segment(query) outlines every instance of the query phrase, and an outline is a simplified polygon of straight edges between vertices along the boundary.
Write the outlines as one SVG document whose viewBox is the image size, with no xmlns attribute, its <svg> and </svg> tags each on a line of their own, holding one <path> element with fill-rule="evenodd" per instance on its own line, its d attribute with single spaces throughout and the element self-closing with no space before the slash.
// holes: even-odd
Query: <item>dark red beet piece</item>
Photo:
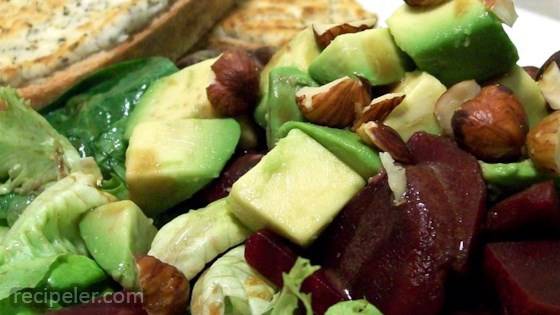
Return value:
<svg viewBox="0 0 560 315">
<path fill-rule="evenodd" d="M 486 187 L 478 161 L 475 157 L 459 149 L 455 143 L 448 139 L 420 132 L 413 135 L 408 142 L 409 149 L 419 165 L 426 165 L 432 168 L 436 174 L 439 181 L 445 188 L 446 195 L 456 220 L 455 230 L 453 234 L 455 238 L 455 259 L 453 263 L 454 270 L 460 273 L 466 273 L 471 252 L 476 243 L 484 219 L 486 215 Z"/>
<path fill-rule="evenodd" d="M 46 313 L 46 315 L 147 315 L 146 311 L 142 308 L 141 300 L 139 295 L 134 296 L 136 293 L 125 293 L 119 292 L 120 297 L 116 298 L 115 294 L 106 297 L 100 298 L 90 303 L 72 306 L 56 311 Z M 125 302 L 121 300 L 125 298 Z"/>
<path fill-rule="evenodd" d="M 560 204 L 553 180 L 536 184 L 526 190 L 512 196 L 500 202 L 489 211 L 486 223 L 486 229 L 494 235 L 511 235 L 525 231 L 532 230 L 560 230 Z"/>
<path fill-rule="evenodd" d="M 220 177 L 205 188 L 196 196 L 199 199 L 205 204 L 207 204 L 228 196 L 232 186 L 236 181 L 256 165 L 261 160 L 264 155 L 257 153 L 245 153 L 234 160 L 227 166 Z"/>
<path fill-rule="evenodd" d="M 485 257 L 484 264 L 487 277 L 493 281 L 500 297 L 504 313 L 508 315 L 560 315 L 560 241 L 542 241 L 540 242 L 496 243 L 488 245 L 485 249 Z"/>
<path fill-rule="evenodd" d="M 245 256 L 247 263 L 277 286 L 282 287 L 283 282 L 282 275 L 289 272 L 295 263 L 298 256 L 295 251 L 289 243 L 272 232 L 265 230 L 261 230 L 252 235 L 246 242 Z M 312 294 L 312 306 L 315 314 L 323 315 L 329 307 L 337 303 L 346 299 L 342 291 L 335 288 L 323 270 L 321 269 L 306 279 L 302 285 L 303 292 Z"/>
</svg>

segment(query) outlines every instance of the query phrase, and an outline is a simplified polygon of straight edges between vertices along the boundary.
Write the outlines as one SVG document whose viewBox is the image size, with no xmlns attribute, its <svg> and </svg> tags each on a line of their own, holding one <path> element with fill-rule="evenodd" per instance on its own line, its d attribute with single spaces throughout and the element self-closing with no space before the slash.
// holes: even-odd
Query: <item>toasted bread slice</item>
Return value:
<svg viewBox="0 0 560 315">
<path fill-rule="evenodd" d="M 129 36 L 127 40 L 109 49 L 97 52 L 85 58 L 47 76 L 36 79 L 18 86 L 19 93 L 24 97 L 30 100 L 35 108 L 40 109 L 51 102 L 80 80 L 97 69 L 125 59 L 153 56 L 164 56 L 175 60 L 191 48 L 234 4 L 234 0 L 176 0 L 164 11 L 151 20 L 148 25 L 141 30 Z"/>
<path fill-rule="evenodd" d="M 271 46 L 276 47 L 281 46 L 291 39 L 296 32 L 313 23 L 331 24 L 353 20 L 373 19 L 376 15 L 365 11 L 361 5 L 354 0 L 241 0 L 235 9 L 215 27 L 208 39 L 209 46 L 213 48 L 222 48 L 232 46 L 237 46 L 249 49 L 253 49 L 263 46 Z"/>
</svg>

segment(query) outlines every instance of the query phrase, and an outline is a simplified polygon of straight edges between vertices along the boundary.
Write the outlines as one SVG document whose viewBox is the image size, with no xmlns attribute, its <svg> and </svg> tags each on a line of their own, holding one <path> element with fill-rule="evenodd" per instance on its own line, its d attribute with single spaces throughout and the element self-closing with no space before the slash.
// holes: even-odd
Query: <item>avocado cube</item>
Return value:
<svg viewBox="0 0 560 315">
<path fill-rule="evenodd" d="M 228 201 L 234 214 L 247 226 L 254 230 L 269 228 L 299 245 L 306 246 L 311 244 L 351 198 L 366 184 L 364 179 L 315 140 L 298 129 L 294 129 L 273 148 L 256 166 L 234 183 Z"/>
<path fill-rule="evenodd" d="M 144 215 L 140 208 L 130 201 L 119 201 L 99 207 L 88 213 L 79 224 L 80 233 L 86 244 L 88 250 L 97 263 L 120 284 L 127 289 L 134 289 L 138 288 L 135 256 L 144 255 L 148 252 L 152 241 L 158 230 L 153 226 L 152 221 Z"/>
<path fill-rule="evenodd" d="M 335 38 L 321 53 L 313 62 L 309 68 L 309 72 L 312 78 L 322 84 L 328 83 L 345 76 L 359 76 L 365 78 L 373 85 L 383 85 L 399 81 L 405 73 L 407 66 L 407 60 L 405 56 L 396 45 L 390 34 L 388 29 L 369 29 L 361 32 L 341 35 Z"/>
<path fill-rule="evenodd" d="M 500 21 L 495 14 L 489 11 L 481 0 L 453 0 L 439 6 L 427 8 L 420 8 L 403 5 L 387 21 L 391 32 L 398 46 L 405 52 L 412 57 L 418 68 L 433 75 L 448 86 L 464 80 L 469 80 L 473 79 L 481 81 L 506 72 L 512 68 L 518 59 L 517 50 L 505 32 Z"/>
<path fill-rule="evenodd" d="M 130 140 L 126 155 L 126 180 L 129 190 L 131 200 L 138 204 L 149 216 L 153 216 L 189 198 L 213 179 L 218 177 L 221 171 L 234 152 L 240 137 L 240 125 L 233 119 L 179 119 L 171 121 L 156 121 L 141 123 L 135 129 Z"/>
<path fill-rule="evenodd" d="M 169 120 L 185 118 L 215 118 L 219 117 L 207 97 L 206 88 L 215 80 L 215 75 L 211 67 L 218 58 L 214 58 L 192 65 L 173 74 L 162 78 L 152 84 L 141 98 L 135 109 L 130 116 L 125 132 L 125 138 L 129 139 L 135 127 L 142 122 Z"/>
<path fill-rule="evenodd" d="M 435 105 L 441 95 L 447 91 L 446 87 L 433 76 L 425 72 L 416 71 L 407 74 L 401 82 L 392 92 L 405 94 L 405 98 L 402 103 L 397 106 L 386 119 L 384 123 L 396 130 L 406 142 L 415 132 L 422 131 L 437 135 L 441 133 L 441 129 L 434 115 Z"/>
</svg>

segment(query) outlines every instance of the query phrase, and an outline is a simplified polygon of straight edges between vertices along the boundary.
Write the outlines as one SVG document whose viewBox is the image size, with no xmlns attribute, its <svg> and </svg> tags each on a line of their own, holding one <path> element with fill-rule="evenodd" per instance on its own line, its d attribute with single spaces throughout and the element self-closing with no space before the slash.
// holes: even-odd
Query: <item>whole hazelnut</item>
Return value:
<svg viewBox="0 0 560 315">
<path fill-rule="evenodd" d="M 462 147 L 480 159 L 489 162 L 503 162 L 517 159 L 522 155 L 528 129 L 527 117 L 522 106 L 511 90 L 501 85 L 492 85 L 483 88 L 477 96 L 461 105 L 460 109 L 455 112 L 452 119 L 452 126 L 456 140 Z"/>
<path fill-rule="evenodd" d="M 531 129 L 527 137 L 527 144 L 528 154 L 536 166 L 542 169 L 550 171 L 560 175 L 560 155 L 558 143 L 559 143 L 560 131 L 560 111 L 556 111 L 546 117 L 537 125 Z"/>
</svg>

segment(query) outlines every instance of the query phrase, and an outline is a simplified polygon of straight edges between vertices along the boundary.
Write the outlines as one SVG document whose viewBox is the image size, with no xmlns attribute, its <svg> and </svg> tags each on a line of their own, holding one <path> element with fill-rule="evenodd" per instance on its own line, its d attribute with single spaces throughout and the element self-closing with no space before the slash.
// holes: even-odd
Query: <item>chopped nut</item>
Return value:
<svg viewBox="0 0 560 315">
<path fill-rule="evenodd" d="M 539 71 L 537 75 L 538 83 L 542 91 L 547 102 L 552 109 L 556 110 L 560 109 L 560 51 L 552 55 L 545 63 Z"/>
<path fill-rule="evenodd" d="M 456 140 L 461 146 L 481 160 L 492 162 L 502 162 L 517 159 L 522 155 L 528 128 L 527 117 L 522 106 L 510 89 L 500 85 L 492 85 L 483 88 L 478 96 L 462 105 L 460 109 L 456 111 L 452 119 L 452 124 Z"/>
<path fill-rule="evenodd" d="M 367 88 L 360 80 L 353 79 L 349 77 L 344 77 L 321 87 L 306 87 L 299 90 L 296 94 L 296 101 L 304 117 L 311 122 L 327 126 L 343 128 L 349 126 L 353 121 L 358 110 L 362 108 L 369 102 L 370 98 Z"/>
<path fill-rule="evenodd" d="M 318 45 L 322 48 L 326 47 L 338 36 L 344 34 L 355 33 L 376 27 L 375 26 L 377 22 L 377 18 L 373 18 L 369 19 L 346 23 L 340 24 L 325 25 L 321 24 L 314 24 L 313 28 Z"/>
<path fill-rule="evenodd" d="M 527 146 L 529 155 L 532 160 L 539 168 L 560 174 L 560 148 L 559 144 L 560 130 L 560 111 L 556 111 L 543 119 L 538 125 L 531 129 L 527 137 Z"/>
<path fill-rule="evenodd" d="M 443 132 L 446 135 L 453 136 L 453 130 L 451 121 L 454 114 L 460 107 L 464 103 L 476 97 L 480 93 L 481 89 L 480 85 L 475 80 L 470 80 L 457 83 L 447 90 L 438 100 L 435 105 L 434 113 Z"/>
<path fill-rule="evenodd" d="M 533 80 L 537 81 L 538 75 L 540 70 L 538 67 L 532 66 L 524 66 L 523 69 Z"/>
<path fill-rule="evenodd" d="M 513 26 L 518 17 L 513 0 L 484 0 L 486 7 L 496 15 L 501 21 L 509 26 Z"/>
<path fill-rule="evenodd" d="M 371 121 L 361 125 L 361 127 L 357 129 L 357 132 L 360 137 L 366 144 L 371 145 L 380 151 L 386 152 L 390 154 L 394 160 L 407 164 L 413 163 L 413 158 L 405 143 L 397 132 L 390 127 L 378 122 Z"/>
<path fill-rule="evenodd" d="M 149 315 L 176 315 L 183 314 L 187 308 L 190 292 L 190 287 L 187 278 L 175 267 L 165 263 L 152 256 L 144 256 L 136 259 L 140 285 L 143 295 L 143 302 L 144 308 Z"/>
<path fill-rule="evenodd" d="M 217 111 L 222 115 L 231 117 L 240 115 L 248 112 L 256 105 L 258 98 L 260 65 L 246 52 L 242 50 L 231 50 L 223 53 L 221 57 L 211 66 L 216 76 L 215 81 L 207 87 L 207 96 L 210 102 Z"/>
<path fill-rule="evenodd" d="M 393 193 L 393 203 L 398 206 L 406 201 L 405 197 L 407 185 L 406 170 L 403 166 L 397 164 L 396 162 L 389 153 L 384 152 L 380 154 L 380 159 L 382 163 L 384 169 L 387 174 L 389 187 Z"/>
<path fill-rule="evenodd" d="M 405 94 L 401 93 L 390 93 L 376 98 L 370 102 L 370 104 L 361 111 L 359 113 L 358 117 L 354 123 L 353 129 L 357 129 L 365 123 L 370 121 L 383 122 L 397 106 L 401 104 L 405 97 Z"/>
</svg>

